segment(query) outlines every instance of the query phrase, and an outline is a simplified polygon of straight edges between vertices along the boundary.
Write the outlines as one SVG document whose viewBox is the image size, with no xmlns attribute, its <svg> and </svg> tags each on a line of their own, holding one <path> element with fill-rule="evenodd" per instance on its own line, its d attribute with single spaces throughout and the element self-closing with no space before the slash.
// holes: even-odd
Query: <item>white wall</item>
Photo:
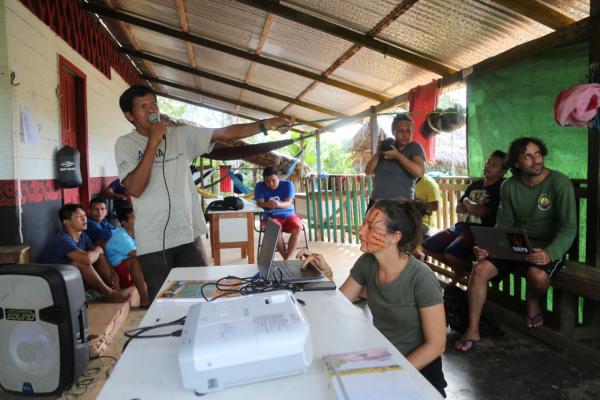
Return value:
<svg viewBox="0 0 600 400">
<path fill-rule="evenodd" d="M 62 147 L 60 140 L 60 111 L 56 89 L 59 83 L 58 56 L 62 56 L 82 71 L 87 77 L 88 152 L 90 177 L 109 176 L 118 175 L 114 159 L 114 143 L 118 137 L 131 131 L 132 126 L 123 116 L 118 106 L 118 97 L 129 86 L 113 69 L 110 80 L 82 57 L 17 0 L 5 0 L 5 16 L 8 47 L 8 63 L 10 70 L 14 71 L 19 86 L 13 87 L 12 113 L 16 163 L 13 179 L 55 179 L 54 155 L 58 148 Z M 21 106 L 27 107 L 39 129 L 41 140 L 37 143 L 24 143 L 20 125 L 20 112 Z"/>
<path fill-rule="evenodd" d="M 14 163 L 12 155 L 14 151 L 14 135 L 11 134 L 12 130 L 12 115 L 11 96 L 12 87 L 10 83 L 10 69 L 8 64 L 7 47 L 6 26 L 5 9 L 0 7 L 0 179 L 14 179 Z"/>
</svg>

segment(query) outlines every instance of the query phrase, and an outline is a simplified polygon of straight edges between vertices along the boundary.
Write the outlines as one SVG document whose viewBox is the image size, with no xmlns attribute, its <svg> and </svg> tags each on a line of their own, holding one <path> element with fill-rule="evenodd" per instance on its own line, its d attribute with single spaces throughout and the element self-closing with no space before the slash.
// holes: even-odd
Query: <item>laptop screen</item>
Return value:
<svg viewBox="0 0 600 400">
<path fill-rule="evenodd" d="M 257 262 L 258 268 L 261 275 L 264 279 L 268 279 L 269 268 L 273 259 L 280 230 L 280 226 L 269 218 L 265 227 L 265 231 L 259 253 L 258 252 Z"/>
</svg>

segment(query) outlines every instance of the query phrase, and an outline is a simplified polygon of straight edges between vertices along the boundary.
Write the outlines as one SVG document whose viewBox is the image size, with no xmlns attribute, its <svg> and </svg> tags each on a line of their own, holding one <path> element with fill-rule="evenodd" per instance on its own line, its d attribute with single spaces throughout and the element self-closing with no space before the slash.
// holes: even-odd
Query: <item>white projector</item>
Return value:
<svg viewBox="0 0 600 400">
<path fill-rule="evenodd" d="M 191 307 L 187 316 L 182 335 L 182 341 L 179 352 L 179 364 L 184 388 L 193 390 L 199 395 L 238 385 L 300 373 L 304 371 L 310 366 L 313 356 L 309 325 L 294 296 L 289 291 L 274 291 L 264 293 L 200 303 Z"/>
</svg>

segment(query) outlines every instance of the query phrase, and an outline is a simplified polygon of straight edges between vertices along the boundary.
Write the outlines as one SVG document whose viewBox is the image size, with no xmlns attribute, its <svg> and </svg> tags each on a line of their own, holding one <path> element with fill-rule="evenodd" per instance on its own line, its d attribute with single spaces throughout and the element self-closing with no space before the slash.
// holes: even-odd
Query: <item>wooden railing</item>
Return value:
<svg viewBox="0 0 600 400">
<path fill-rule="evenodd" d="M 364 175 L 332 175 L 325 177 L 308 177 L 303 180 L 303 185 L 305 189 L 306 215 L 308 222 L 308 231 L 310 240 L 347 243 L 358 243 L 357 233 L 363 221 L 372 187 L 372 178 Z"/>
<path fill-rule="evenodd" d="M 522 315 L 525 313 L 526 280 L 522 270 L 511 274 L 507 278 L 496 284 L 490 284 L 488 295 L 490 299 L 508 309 L 517 312 Z M 444 229 L 456 223 L 459 217 L 455 210 L 458 199 L 473 179 L 466 177 L 443 177 L 436 179 L 442 191 L 442 202 L 437 217 L 437 224 L 439 228 Z M 587 184 L 585 180 L 572 180 L 575 193 L 577 219 L 579 223 L 579 228 L 572 246 L 567 254 L 567 259 L 574 262 L 585 262 L 585 222 L 587 195 Z M 545 324 L 559 332 L 563 332 L 565 324 L 566 306 L 564 299 L 571 296 L 551 286 L 548 290 L 543 300 L 544 308 Z M 598 304 L 594 299 L 577 296 L 577 303 L 575 319 L 576 328 L 580 332 L 593 331 L 597 330 Z M 443 279 L 454 279 L 454 273 L 451 268 L 428 257 L 427 262 L 434 271 Z M 586 339 L 580 333 L 579 339 Z"/>
<path fill-rule="evenodd" d="M 363 222 L 372 187 L 372 178 L 364 175 L 342 175 L 344 176 L 308 177 L 303 180 L 302 187 L 305 191 L 305 195 L 299 195 L 305 203 L 302 208 L 308 223 L 309 240 L 349 243 L 358 243 L 357 231 Z M 456 206 L 460 197 L 473 179 L 468 177 L 441 177 L 436 179 L 442 192 L 442 202 L 435 218 L 436 229 L 445 229 L 453 225 L 459 220 L 460 216 L 456 211 Z M 525 278 L 519 271 L 510 275 L 503 281 L 490 287 L 489 294 L 491 299 L 509 309 L 521 313 L 525 313 L 525 303 L 526 283 Z M 574 261 L 585 261 L 585 235 L 582 229 L 585 213 L 587 194 L 587 182 L 580 180 L 573 180 L 576 195 L 577 215 L 580 226 L 579 232 L 568 254 L 568 259 Z M 561 292 L 557 289 L 550 287 L 544 300 L 545 307 L 546 325 L 558 329 L 561 324 L 561 313 L 565 313 L 561 305 Z M 584 327 L 593 322 L 591 309 L 598 305 L 594 301 L 578 297 L 578 307 L 576 321 L 579 327 Z M 429 258 L 427 262 L 442 280 L 454 279 L 454 273 L 450 267 Z"/>
</svg>

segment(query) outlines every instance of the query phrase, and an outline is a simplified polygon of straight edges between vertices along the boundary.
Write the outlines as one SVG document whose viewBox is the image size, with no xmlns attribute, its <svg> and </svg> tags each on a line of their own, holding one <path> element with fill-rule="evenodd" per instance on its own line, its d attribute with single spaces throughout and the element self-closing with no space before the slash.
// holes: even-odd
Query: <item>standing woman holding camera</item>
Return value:
<svg viewBox="0 0 600 400">
<path fill-rule="evenodd" d="M 406 112 L 395 116 L 391 127 L 395 140 L 392 144 L 390 139 L 381 141 L 377 151 L 366 165 L 365 170 L 366 175 L 374 175 L 374 185 L 367 210 L 373 205 L 376 200 L 385 199 L 408 201 L 414 199 L 414 189 L 417 178 L 423 176 L 425 171 L 425 152 L 420 144 L 412 141 L 412 120 Z"/>
</svg>

